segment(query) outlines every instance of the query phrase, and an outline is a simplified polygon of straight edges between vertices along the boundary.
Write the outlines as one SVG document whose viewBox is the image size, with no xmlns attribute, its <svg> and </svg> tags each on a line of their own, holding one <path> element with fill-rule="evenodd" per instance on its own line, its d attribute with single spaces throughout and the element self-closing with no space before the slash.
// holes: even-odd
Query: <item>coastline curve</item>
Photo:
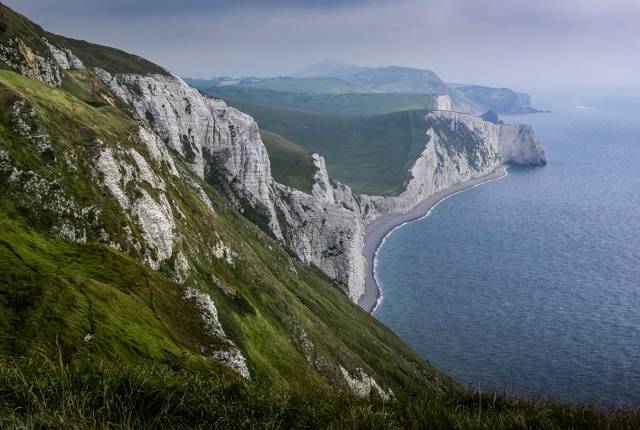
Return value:
<svg viewBox="0 0 640 430">
<path fill-rule="evenodd" d="M 383 301 L 382 290 L 376 274 L 378 252 L 386 239 L 392 232 L 406 224 L 423 218 L 429 215 L 434 207 L 447 198 L 466 190 L 501 178 L 507 175 L 506 166 L 501 167 L 486 175 L 460 183 L 434 194 L 418 203 L 413 209 L 407 212 L 389 214 L 375 220 L 366 226 L 365 232 L 363 253 L 367 263 L 367 268 L 365 276 L 365 291 L 358 301 L 358 305 L 370 314 L 374 313 Z"/>
</svg>

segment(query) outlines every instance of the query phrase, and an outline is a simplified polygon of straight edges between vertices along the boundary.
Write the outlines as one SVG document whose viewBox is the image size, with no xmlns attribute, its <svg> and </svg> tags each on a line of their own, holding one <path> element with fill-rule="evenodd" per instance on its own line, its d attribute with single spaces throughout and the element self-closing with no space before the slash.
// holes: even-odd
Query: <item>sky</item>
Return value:
<svg viewBox="0 0 640 430">
<path fill-rule="evenodd" d="M 194 77 L 290 75 L 310 64 L 327 59 L 337 59 L 365 66 L 396 65 L 432 69 L 448 82 L 483 84 L 535 90 L 573 87 L 577 88 L 640 87 L 640 0 L 258 0 L 2 0 L 8 5 L 52 32 L 120 48 L 147 58 L 182 76 Z"/>
</svg>

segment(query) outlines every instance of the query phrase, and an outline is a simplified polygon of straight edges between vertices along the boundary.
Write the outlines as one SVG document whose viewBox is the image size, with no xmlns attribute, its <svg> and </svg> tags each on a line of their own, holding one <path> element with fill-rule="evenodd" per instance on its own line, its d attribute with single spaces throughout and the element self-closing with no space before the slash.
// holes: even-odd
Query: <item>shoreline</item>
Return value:
<svg viewBox="0 0 640 430">
<path fill-rule="evenodd" d="M 446 198 L 465 190 L 502 177 L 506 175 L 506 167 L 501 167 L 484 176 L 466 181 L 441 191 L 419 202 L 412 210 L 402 213 L 389 214 L 377 219 L 366 226 L 365 233 L 363 254 L 367 262 L 367 269 L 365 277 L 365 291 L 358 301 L 358 305 L 371 315 L 382 301 L 381 289 L 377 281 L 375 272 L 377 252 L 387 236 L 397 228 L 405 224 L 422 218 L 428 215 L 435 206 Z"/>
</svg>

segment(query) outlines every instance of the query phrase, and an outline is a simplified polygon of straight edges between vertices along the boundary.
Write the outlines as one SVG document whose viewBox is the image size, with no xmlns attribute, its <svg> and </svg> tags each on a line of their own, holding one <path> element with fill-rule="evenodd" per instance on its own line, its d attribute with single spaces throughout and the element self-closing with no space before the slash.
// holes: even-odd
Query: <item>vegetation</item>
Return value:
<svg viewBox="0 0 640 430">
<path fill-rule="evenodd" d="M 507 88 L 496 88 L 473 85 L 456 86 L 456 90 L 463 94 L 469 100 L 481 111 L 486 111 L 490 110 L 500 114 L 501 113 L 507 114 L 532 113 L 537 111 L 530 106 L 530 98 L 528 95 L 519 93 Z"/>
<path fill-rule="evenodd" d="M 432 96 L 424 94 L 398 93 L 353 93 L 331 94 L 299 93 L 272 90 L 242 86 L 199 86 L 199 88 L 208 94 L 223 99 L 231 104 L 246 103 L 271 106 L 310 112 L 347 115 L 370 115 L 417 109 L 426 109 L 432 107 Z"/>
<path fill-rule="evenodd" d="M 365 93 L 369 91 L 366 88 L 354 83 L 349 82 L 338 78 L 295 78 L 283 77 L 274 79 L 258 80 L 245 85 L 249 87 L 296 93 L 308 93 L 312 94 L 316 93 L 329 94 L 360 93 Z"/>
<path fill-rule="evenodd" d="M 401 192 L 409 170 L 424 147 L 426 140 L 426 110 L 415 110 L 395 112 L 382 115 L 342 115 L 318 114 L 245 103 L 235 103 L 235 107 L 253 116 L 260 126 L 325 157 L 329 174 L 334 178 L 349 185 L 357 192 L 391 195 Z"/>
<path fill-rule="evenodd" d="M 278 182 L 311 194 L 315 169 L 311 158 L 312 154 L 304 148 L 294 144 L 276 133 L 264 130 L 260 131 L 261 138 L 267 149 L 270 158 L 272 175 Z"/>
<path fill-rule="evenodd" d="M 149 364 L 133 367 L 117 367 L 99 362 L 70 366 L 58 361 L 40 362 L 25 360 L 0 359 L 0 428 L 94 429 L 177 429 L 196 428 L 219 429 L 460 429 L 632 429 L 640 427 L 640 414 L 636 411 L 596 410 L 585 405 L 572 405 L 549 401 L 524 400 L 487 393 L 469 391 L 453 395 L 429 394 L 411 396 L 401 395 L 389 401 L 372 398 L 365 399 L 321 390 L 305 389 L 294 392 L 277 390 L 253 384 L 246 384 L 223 375 L 210 375 L 206 377 L 194 372 L 155 367 Z"/>
</svg>

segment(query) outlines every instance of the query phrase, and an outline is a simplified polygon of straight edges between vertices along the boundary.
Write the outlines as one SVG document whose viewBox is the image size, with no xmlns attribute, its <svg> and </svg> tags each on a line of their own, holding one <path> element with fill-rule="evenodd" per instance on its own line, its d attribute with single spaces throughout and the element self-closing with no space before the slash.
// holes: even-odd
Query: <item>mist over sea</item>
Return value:
<svg viewBox="0 0 640 430">
<path fill-rule="evenodd" d="M 518 393 L 551 396 L 574 401 L 592 401 L 608 405 L 640 405 L 640 94 L 623 91 L 585 91 L 571 94 L 532 94 L 537 108 L 550 109 L 553 113 L 503 117 L 504 121 L 530 123 L 546 149 L 548 164 L 545 168 L 511 168 L 507 177 L 460 193 L 440 203 L 427 218 L 407 224 L 391 233 L 378 253 L 377 275 L 385 297 L 375 316 L 390 327 L 417 352 L 463 384 Z"/>
</svg>

